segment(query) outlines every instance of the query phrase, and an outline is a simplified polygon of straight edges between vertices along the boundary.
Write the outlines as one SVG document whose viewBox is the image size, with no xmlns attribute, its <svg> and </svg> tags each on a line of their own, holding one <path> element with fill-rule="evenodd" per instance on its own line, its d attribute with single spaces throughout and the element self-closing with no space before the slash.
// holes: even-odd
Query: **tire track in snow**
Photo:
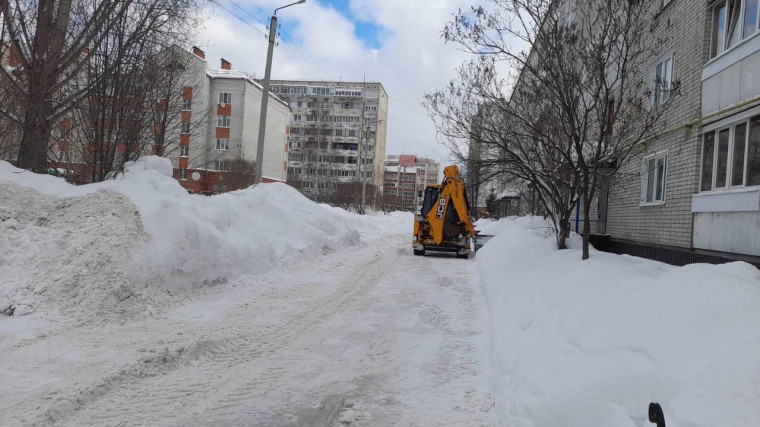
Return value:
<svg viewBox="0 0 760 427">
<path fill-rule="evenodd" d="M 371 290 L 388 269 L 392 269 L 396 251 L 388 251 L 382 255 L 367 247 L 363 250 L 353 251 L 345 257 L 353 263 L 360 253 L 369 253 L 369 259 L 355 265 L 351 274 L 345 275 L 334 291 L 309 303 L 300 311 L 287 315 L 279 325 L 265 327 L 260 330 L 247 331 L 236 337 L 198 342 L 192 348 L 166 352 L 128 368 L 105 380 L 91 389 L 82 391 L 78 397 L 73 399 L 74 408 L 63 415 L 72 415 L 65 424 L 114 425 L 178 425 L 176 415 L 189 413 L 192 419 L 215 407 L 234 405 L 236 400 L 241 401 L 263 389 L 266 382 L 277 378 L 282 372 L 269 372 L 268 377 L 250 377 L 258 358 L 272 355 L 292 345 L 319 328 L 321 324 Z M 334 263 L 329 264 L 312 277 L 334 275 Z"/>
</svg>

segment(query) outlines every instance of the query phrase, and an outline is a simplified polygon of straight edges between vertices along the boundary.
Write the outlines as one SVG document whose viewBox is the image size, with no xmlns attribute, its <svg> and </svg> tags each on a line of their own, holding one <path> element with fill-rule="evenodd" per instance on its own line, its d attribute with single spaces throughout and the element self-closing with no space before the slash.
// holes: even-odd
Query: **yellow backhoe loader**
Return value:
<svg viewBox="0 0 760 427">
<path fill-rule="evenodd" d="M 465 188 L 465 184 L 456 165 L 452 165 L 444 168 L 444 181 L 439 185 L 429 185 L 425 188 L 421 210 L 415 218 L 413 249 L 415 255 L 423 255 L 428 251 L 436 251 L 455 252 L 459 258 L 467 258 L 475 252 L 475 232 L 470 215 L 470 207 Z"/>
</svg>

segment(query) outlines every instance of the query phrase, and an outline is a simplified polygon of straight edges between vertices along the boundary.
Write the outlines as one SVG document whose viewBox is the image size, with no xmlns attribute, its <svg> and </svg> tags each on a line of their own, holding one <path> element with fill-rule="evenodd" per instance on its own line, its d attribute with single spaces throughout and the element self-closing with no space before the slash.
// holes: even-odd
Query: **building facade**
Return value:
<svg viewBox="0 0 760 427">
<path fill-rule="evenodd" d="M 688 0 L 653 1 L 652 40 L 664 41 L 657 55 L 651 58 L 650 74 L 654 85 L 659 71 L 678 84 L 678 92 L 653 101 L 654 109 L 660 104 L 668 104 L 658 131 L 658 137 L 641 148 L 634 158 L 608 185 L 606 209 L 599 214 L 606 224 L 602 231 L 613 238 L 648 245 L 662 245 L 727 254 L 760 256 L 760 96 L 760 6 L 758 0 L 713 1 L 696 3 Z"/>
<path fill-rule="evenodd" d="M 418 194 L 429 184 L 441 184 L 440 163 L 428 158 L 419 157 L 414 155 L 387 155 L 383 188 L 384 199 L 389 203 L 394 204 L 396 209 L 416 212 L 420 210 L 422 201 Z"/>
<path fill-rule="evenodd" d="M 388 106 L 388 96 L 381 83 L 273 80 L 271 84 L 271 91 L 291 107 L 288 165 L 288 182 L 309 198 L 322 202 L 330 200 L 330 196 L 344 184 L 358 182 L 360 173 L 371 189 L 381 190 L 383 183 Z"/>
<path fill-rule="evenodd" d="M 219 70 L 209 69 L 202 50 L 193 47 L 192 59 L 187 67 L 187 72 L 195 74 L 196 86 L 185 88 L 183 94 L 186 104 L 182 119 L 188 125 L 179 136 L 181 149 L 169 155 L 175 167 L 175 176 L 184 188 L 196 193 L 218 193 L 247 187 L 253 183 L 252 162 L 256 161 L 261 103 L 263 92 L 263 87 L 244 71 L 233 69 L 231 63 L 221 58 Z M 269 98 L 262 170 L 262 181 L 267 182 L 287 182 L 287 141 L 291 111 L 287 104 L 275 96 Z"/>
</svg>

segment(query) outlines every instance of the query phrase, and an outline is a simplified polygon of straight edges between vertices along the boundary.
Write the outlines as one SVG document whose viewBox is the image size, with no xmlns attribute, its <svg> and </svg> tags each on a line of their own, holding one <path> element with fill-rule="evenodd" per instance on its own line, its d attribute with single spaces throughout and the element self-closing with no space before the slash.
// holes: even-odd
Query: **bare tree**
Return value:
<svg viewBox="0 0 760 427">
<path fill-rule="evenodd" d="M 0 2 L 0 11 L 5 27 L 3 43 L 11 46 L 18 55 L 20 64 L 17 72 L 13 73 L 2 67 L 1 73 L 14 85 L 14 90 L 21 94 L 22 114 L 14 115 L 12 108 L 4 103 L 0 107 L 0 114 L 17 122 L 20 128 L 21 136 L 17 158 L 18 166 L 40 172 L 46 171 L 49 158 L 51 132 L 57 124 L 84 100 L 99 81 L 86 78 L 86 68 L 101 57 L 113 30 L 118 32 L 125 19 L 130 22 L 129 31 L 121 36 L 122 50 L 129 51 L 129 47 L 157 40 L 166 40 L 172 36 L 185 37 L 197 17 L 197 7 L 202 0 L 146 0 L 138 2 L 130 0 L 19 0 Z"/>
<path fill-rule="evenodd" d="M 584 212 L 583 259 L 588 259 L 589 211 L 596 192 L 600 173 L 613 174 L 628 160 L 634 149 L 651 136 L 663 107 L 650 108 L 650 98 L 676 89 L 678 85 L 657 78 L 653 90 L 647 66 L 654 50 L 647 39 L 650 3 L 642 0 L 595 0 L 586 2 L 566 0 L 490 0 L 487 5 L 458 13 L 442 33 L 446 40 L 479 57 L 461 66 L 458 77 L 447 89 L 428 95 L 428 107 L 453 150 L 462 153 L 462 141 L 476 140 L 480 145 L 478 164 L 493 176 L 503 174 L 531 185 L 555 224 L 558 246 L 563 249 L 569 232 L 569 220 L 575 204 L 580 202 Z"/>
<path fill-rule="evenodd" d="M 241 157 L 239 157 L 229 161 L 225 161 L 225 168 L 228 172 L 225 176 L 225 180 L 228 191 L 247 188 L 255 184 L 256 182 L 256 174 L 255 161 L 247 160 Z"/>
<path fill-rule="evenodd" d="M 352 182 L 339 183 L 335 184 L 335 188 L 329 199 L 329 203 L 334 206 L 340 207 L 347 210 L 351 210 L 358 213 L 362 213 L 362 184 L 358 181 L 350 181 Z M 366 183 L 366 205 L 372 205 L 375 201 L 378 192 L 373 184 Z"/>
</svg>

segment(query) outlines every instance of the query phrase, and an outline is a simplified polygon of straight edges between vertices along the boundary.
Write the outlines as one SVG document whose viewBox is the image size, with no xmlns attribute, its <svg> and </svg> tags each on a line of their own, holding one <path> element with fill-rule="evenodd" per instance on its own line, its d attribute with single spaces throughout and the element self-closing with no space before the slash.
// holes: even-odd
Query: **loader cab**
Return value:
<svg viewBox="0 0 760 427">
<path fill-rule="evenodd" d="M 434 205 L 438 197 L 439 190 L 439 186 L 428 186 L 425 190 L 420 214 L 424 219 L 427 215 Z"/>
</svg>

